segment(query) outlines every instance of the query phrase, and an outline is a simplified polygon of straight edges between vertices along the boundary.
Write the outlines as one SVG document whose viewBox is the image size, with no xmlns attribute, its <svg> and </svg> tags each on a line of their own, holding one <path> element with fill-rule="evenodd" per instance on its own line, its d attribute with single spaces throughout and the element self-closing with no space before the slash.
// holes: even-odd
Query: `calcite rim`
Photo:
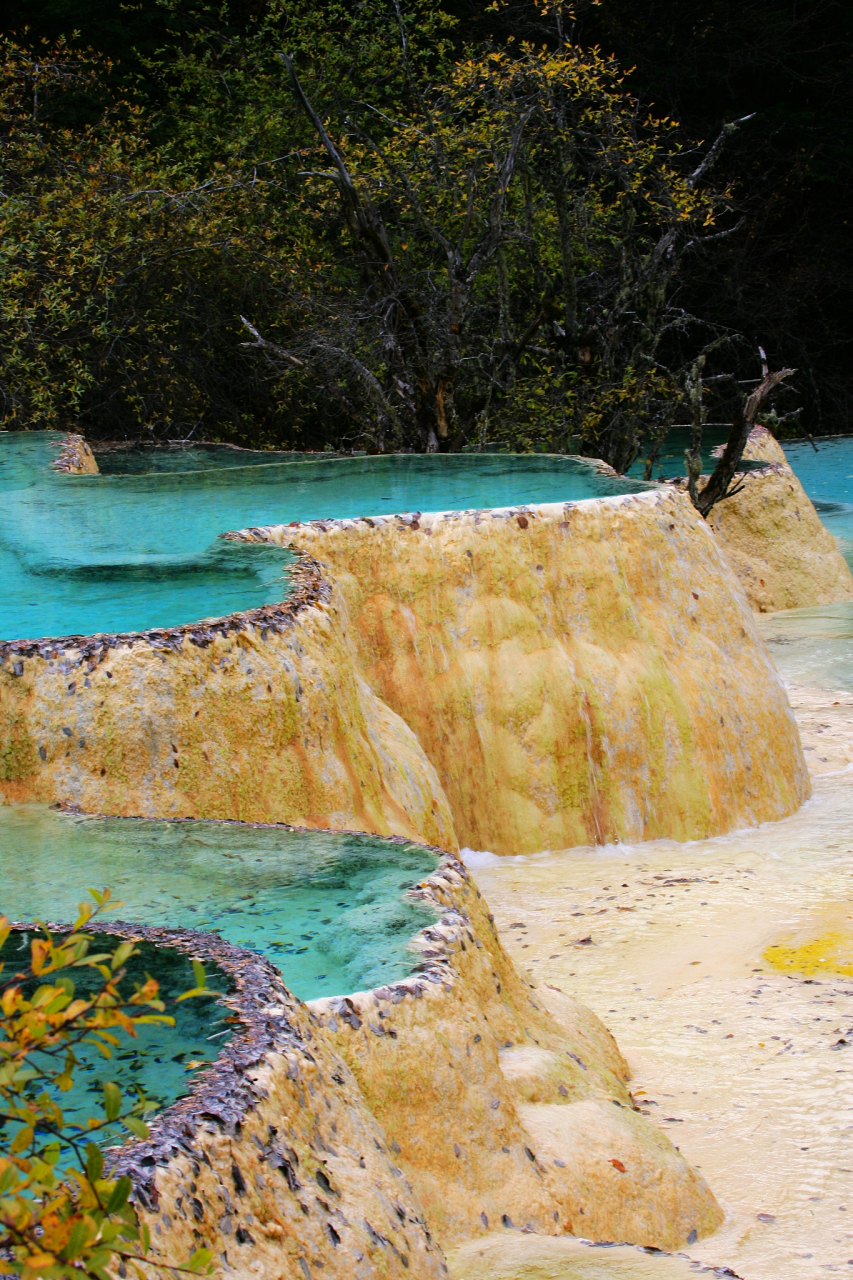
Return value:
<svg viewBox="0 0 853 1280">
<path fill-rule="evenodd" d="M 298 548 L 292 548 L 299 556 L 289 572 L 290 589 L 280 602 L 224 615 L 171 626 L 119 632 L 104 632 L 0 640 L 0 666 L 10 658 L 38 657 L 46 660 L 77 652 L 74 668 L 90 663 L 90 670 L 104 660 L 111 650 L 143 644 L 159 651 L 178 651 L 185 640 L 205 648 L 214 638 L 255 628 L 263 634 L 286 630 L 307 606 L 328 602 L 332 588 L 321 575 L 319 563 Z M 503 507 L 392 514 L 337 519 L 294 521 L 286 525 L 251 526 L 238 531 L 223 531 L 217 537 L 230 541 L 261 543 L 271 541 L 266 531 L 271 528 L 311 528 L 324 532 L 331 528 L 350 528 L 365 523 L 372 528 L 395 522 L 410 526 L 425 518 L 428 524 L 474 516 L 478 520 L 488 516 L 499 519 L 536 516 L 538 510 L 564 510 L 590 503 L 619 503 L 656 493 L 661 486 L 620 476 L 605 462 L 576 455 L 531 455 L 560 457 L 579 463 L 599 474 L 624 479 L 627 484 L 641 484 L 649 486 L 624 493 L 564 502 Z M 72 475 L 72 456 L 79 443 L 85 444 L 83 437 L 70 433 L 64 437 L 51 469 Z M 24 673 L 14 668 L 13 675 Z"/>
<path fill-rule="evenodd" d="M 404 978 L 367 990 L 301 1001 L 287 989 L 282 972 L 264 955 L 228 942 L 212 932 L 115 920 L 87 922 L 80 932 L 109 935 L 169 947 L 195 959 L 217 965 L 234 986 L 217 1001 L 238 1017 L 241 1023 L 209 1064 L 197 1072 L 187 1092 L 147 1122 L 151 1135 L 146 1139 L 129 1138 L 109 1150 L 107 1164 L 113 1176 L 128 1175 L 133 1183 L 134 1197 L 148 1211 L 157 1208 L 156 1168 L 166 1167 L 179 1152 L 193 1156 L 193 1138 L 206 1123 L 233 1135 L 262 1094 L 245 1073 L 271 1054 L 302 1045 L 302 1037 L 288 1018 L 289 1008 L 301 1004 L 312 1024 L 321 1026 L 312 1006 L 337 1014 L 344 1022 L 360 1025 L 352 996 L 375 996 L 380 999 L 420 998 L 427 987 L 452 981 L 452 950 L 441 930 L 428 923 L 411 936 L 412 972 Z M 391 844 L 416 846 L 440 858 L 434 872 L 407 890 L 407 895 L 433 905 L 438 912 L 435 924 L 459 924 L 458 913 L 445 921 L 449 909 L 436 890 L 448 888 L 444 873 L 451 870 L 467 884 L 471 877 L 460 858 L 440 847 L 392 835 L 370 837 Z M 364 832 L 298 827 L 283 823 L 244 823 L 234 820 L 180 818 L 177 822 L 205 822 L 261 829 L 280 829 L 298 833 L 370 835 Z M 73 931 L 69 922 L 12 921 L 9 928 L 18 934 L 45 928 L 58 935 Z M 74 806 L 54 806 L 72 814 L 82 812 Z M 94 819 L 111 815 L 85 814 Z"/>
</svg>

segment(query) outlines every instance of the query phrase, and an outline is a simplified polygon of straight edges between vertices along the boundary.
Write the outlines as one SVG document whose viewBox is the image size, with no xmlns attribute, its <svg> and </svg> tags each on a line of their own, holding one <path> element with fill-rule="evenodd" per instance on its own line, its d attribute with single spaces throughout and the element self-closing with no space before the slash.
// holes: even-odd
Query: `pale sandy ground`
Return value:
<svg viewBox="0 0 853 1280">
<path fill-rule="evenodd" d="M 455 1280 L 674 1280 L 710 1269 L 752 1280 L 816 1280 L 834 1271 L 853 1276 L 853 768 L 853 694 L 815 689 L 789 690 L 814 776 L 815 796 L 799 813 L 782 822 L 708 841 L 583 848 L 516 859 L 473 855 L 471 863 L 510 952 L 535 978 L 546 997 L 549 985 L 571 992 L 593 1008 L 613 1031 L 634 1072 L 634 1098 L 705 1175 L 727 1215 L 721 1231 L 674 1257 L 505 1232 L 465 1245 L 450 1261 Z M 767 946 L 810 944 L 815 976 L 776 971 L 763 956 Z"/>
<path fill-rule="evenodd" d="M 853 762 L 853 694 L 844 690 L 828 692 L 820 688 L 788 687 L 789 699 L 796 715 L 803 745 L 812 774 L 821 775 L 845 768 Z"/>
</svg>

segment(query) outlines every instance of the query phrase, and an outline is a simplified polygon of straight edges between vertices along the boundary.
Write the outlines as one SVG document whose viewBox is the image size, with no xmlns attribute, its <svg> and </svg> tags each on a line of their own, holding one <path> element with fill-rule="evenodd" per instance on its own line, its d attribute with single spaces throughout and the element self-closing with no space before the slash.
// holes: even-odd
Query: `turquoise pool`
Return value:
<svg viewBox="0 0 853 1280">
<path fill-rule="evenodd" d="M 279 969 L 288 988 L 301 1000 L 369 988 L 407 976 L 415 963 L 408 942 L 419 929 L 435 920 L 435 911 L 406 896 L 406 889 L 434 871 L 438 857 L 421 846 L 354 834 L 305 833 L 228 823 L 79 817 L 36 805 L 0 806 L 0 910 L 11 919 L 73 919 L 88 886 L 111 888 L 114 899 L 125 904 L 111 913 L 115 919 L 219 933 L 225 940 L 263 954 Z"/>
<path fill-rule="evenodd" d="M 568 458 L 538 455 L 407 455 L 256 462 L 236 466 L 229 450 L 227 466 L 213 450 L 214 466 L 190 469 L 191 451 L 180 451 L 182 470 L 72 477 L 50 470 L 62 438 L 56 433 L 0 434 L 0 491 L 5 517 L 0 530 L 0 640 L 137 630 L 188 623 L 275 602 L 285 596 L 289 554 L 277 548 L 221 542 L 220 533 L 250 525 L 410 511 L 480 508 L 532 502 L 581 500 L 642 489 L 638 482 L 604 477 Z M 199 451 L 202 461 L 210 461 L 210 451 Z"/>
<path fill-rule="evenodd" d="M 160 1112 L 190 1090 L 195 1070 L 212 1062 L 233 1033 L 235 1021 L 229 1009 L 212 998 L 193 998 L 175 1004 L 178 995 L 196 986 L 190 959 L 175 948 L 139 941 L 136 955 L 127 960 L 121 989 L 129 994 L 150 975 L 156 978 L 174 1025 L 156 1024 L 139 1026 L 135 1038 L 116 1030 L 118 1042 L 107 1059 L 93 1044 L 81 1043 L 74 1050 L 79 1065 L 75 1068 L 72 1088 L 66 1093 L 55 1092 L 68 1124 L 85 1125 L 89 1117 L 102 1118 L 103 1084 L 112 1081 L 121 1089 L 126 1108 L 142 1097 L 144 1112 Z M 101 978 L 93 971 L 84 967 L 71 972 L 78 998 L 100 987 Z M 205 964 L 207 988 L 224 994 L 231 989 L 230 980 L 216 965 Z M 89 948 L 93 956 L 115 947 L 124 939 L 98 933 Z M 109 1147 L 127 1135 L 119 1126 L 109 1126 L 97 1139 Z M 13 933 L 4 950 L 4 958 L 13 962 L 17 948 L 28 943 Z M 35 1054 L 34 1063 L 39 1066 L 39 1054 Z M 57 1065 L 45 1060 L 44 1066 Z"/>
<path fill-rule="evenodd" d="M 853 437 L 818 438 L 814 441 L 818 451 L 807 441 L 782 442 L 787 458 L 827 528 L 835 535 L 848 562 L 853 566 Z"/>
</svg>

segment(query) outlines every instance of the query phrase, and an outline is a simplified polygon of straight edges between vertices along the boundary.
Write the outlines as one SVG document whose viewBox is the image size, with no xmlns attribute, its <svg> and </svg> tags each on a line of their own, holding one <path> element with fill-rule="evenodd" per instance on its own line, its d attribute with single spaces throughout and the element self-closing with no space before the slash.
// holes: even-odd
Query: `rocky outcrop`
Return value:
<svg viewBox="0 0 853 1280">
<path fill-rule="evenodd" d="M 21 642 L 0 647 L 0 714 L 3 720 L 0 757 L 0 796 L 6 801 L 64 801 L 90 812 L 143 816 L 223 818 L 397 834 L 457 848 L 452 819 L 437 775 L 408 725 L 376 697 L 357 669 L 331 593 L 310 565 L 294 577 L 294 601 L 281 609 L 265 608 L 209 625 L 118 637 L 71 638 L 65 642 Z"/>
<path fill-rule="evenodd" d="M 806 771 L 785 693 L 717 543 L 683 494 L 670 490 L 568 505 L 515 510 L 323 523 L 249 531 L 246 535 L 306 550 L 323 563 L 365 679 L 380 699 L 405 719 L 438 772 L 461 844 L 507 854 L 619 839 L 696 838 L 781 816 L 797 808 L 809 792 Z"/>
<path fill-rule="evenodd" d="M 99 474 L 99 468 L 93 452 L 82 436 L 71 432 L 63 438 L 61 450 L 53 464 L 53 469 L 68 474 Z"/>
<path fill-rule="evenodd" d="M 201 1245 L 212 1249 L 217 1272 L 301 1280 L 306 1276 L 436 1278 L 445 1273 L 442 1250 L 463 1239 L 513 1227 L 548 1235 L 575 1234 L 670 1249 L 715 1230 L 723 1217 L 707 1185 L 652 1123 L 634 1109 L 626 1084 L 629 1072 L 610 1034 L 589 1010 L 551 989 L 549 1010 L 539 990 L 520 976 L 501 946 L 485 904 L 460 861 L 450 857 L 414 892 L 437 908 L 437 922 L 413 940 L 420 958 L 415 975 L 377 990 L 299 1004 L 267 961 L 206 934 L 111 923 L 109 932 L 165 944 L 217 965 L 231 979 L 235 1036 L 212 1066 L 201 1072 L 191 1093 L 154 1120 L 150 1138 L 113 1152 L 112 1167 L 132 1177 L 137 1205 L 149 1225 L 158 1262 L 179 1261 Z"/>
<path fill-rule="evenodd" d="M 707 1185 L 656 1127 L 635 1110 L 627 1085 L 630 1073 L 610 1033 L 589 1010 L 554 989 L 542 990 L 522 978 L 503 949 L 483 899 L 461 864 L 449 859 L 420 889 L 443 909 L 441 921 L 419 934 L 427 980 L 415 997 L 405 983 L 345 998 L 313 1001 L 309 1007 L 351 1069 L 423 1206 L 429 1223 L 444 1246 L 503 1225 L 550 1235 L 566 1233 L 672 1250 L 717 1228 L 723 1217 Z"/>
<path fill-rule="evenodd" d="M 131 1177 L 136 1205 L 151 1234 L 153 1260 L 168 1272 L 168 1263 L 182 1263 L 199 1247 L 212 1249 L 215 1275 L 255 1276 L 260 1280 L 303 1280 L 320 1275 L 335 1280 L 437 1280 L 447 1274 L 442 1251 L 426 1223 L 417 1194 L 401 1171 L 384 1132 L 370 1112 L 354 1076 L 307 1009 L 285 987 L 277 970 L 267 961 L 211 935 L 111 923 L 108 932 L 168 945 L 224 969 L 234 987 L 227 999 L 236 1033 L 213 1065 L 198 1074 L 192 1093 L 153 1119 L 149 1140 L 129 1142 L 107 1154 L 113 1172 Z"/>
<path fill-rule="evenodd" d="M 758 612 L 769 612 L 853 599 L 853 576 L 831 533 L 827 530 L 786 459 L 783 449 L 767 429 L 758 426 L 751 434 L 744 458 L 768 462 L 767 467 L 742 475 L 742 489 L 713 508 L 707 521 L 717 536 L 752 608 Z"/>
<path fill-rule="evenodd" d="M 0 704 L 4 750 L 0 765 L 0 798 L 74 802 L 88 811 L 155 816 L 223 817 L 399 834 L 456 849 L 456 842 L 505 854 L 620 839 L 697 838 L 784 816 L 800 806 L 810 787 L 795 725 L 780 682 L 719 547 L 684 495 L 669 489 L 579 503 L 512 510 L 333 522 L 245 531 L 241 537 L 279 542 L 304 553 L 290 602 L 211 623 L 131 636 L 11 643 L 0 646 Z"/>
</svg>

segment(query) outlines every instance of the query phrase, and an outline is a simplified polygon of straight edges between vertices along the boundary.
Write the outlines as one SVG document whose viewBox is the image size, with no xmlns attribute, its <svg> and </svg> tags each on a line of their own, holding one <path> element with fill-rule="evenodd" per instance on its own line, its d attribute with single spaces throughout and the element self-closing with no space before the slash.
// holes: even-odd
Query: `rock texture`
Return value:
<svg viewBox="0 0 853 1280">
<path fill-rule="evenodd" d="M 684 494 L 669 490 L 562 506 L 275 527 L 246 534 L 306 550 L 324 565 L 365 678 L 378 697 L 407 721 L 438 773 L 462 844 L 503 854 L 660 835 L 689 840 L 789 814 L 809 795 L 806 770 L 784 691 L 725 560 Z"/>
<path fill-rule="evenodd" d="M 715 1230 L 723 1217 L 709 1188 L 660 1131 L 635 1109 L 627 1088 L 628 1070 L 611 1035 L 591 1012 L 552 988 L 548 1009 L 536 987 L 519 975 L 500 943 L 487 907 L 461 862 L 449 855 L 414 894 L 437 908 L 437 923 L 415 937 L 414 976 L 373 991 L 299 1004 L 268 961 L 211 935 L 117 922 L 96 929 L 169 946 L 216 965 L 230 977 L 234 991 L 225 998 L 237 1027 L 215 1064 L 198 1073 L 193 1091 L 153 1120 L 150 1138 L 113 1150 L 111 1168 L 132 1178 L 136 1203 L 151 1231 L 158 1262 L 180 1261 L 201 1245 L 213 1249 L 217 1274 L 255 1275 L 264 1280 L 303 1280 L 318 1273 L 341 1280 L 404 1277 L 432 1280 L 446 1274 L 443 1249 L 498 1228 L 630 1242 L 651 1248 L 675 1248 Z"/>
<path fill-rule="evenodd" d="M 753 429 L 744 457 L 768 462 L 767 468 L 744 474 L 742 490 L 713 508 L 708 519 L 753 609 L 761 613 L 853 599 L 853 576 L 831 533 L 826 529 L 786 459 L 783 449 L 764 427 Z"/>
<path fill-rule="evenodd" d="M 99 474 L 98 464 L 90 447 L 81 434 L 71 433 L 64 437 L 61 450 L 53 464 L 53 469 L 69 474 Z"/>
<path fill-rule="evenodd" d="M 74 802 L 87 811 L 153 816 L 223 817 L 400 834 L 453 849 L 458 843 L 509 854 L 617 839 L 698 838 L 785 816 L 809 795 L 808 775 L 784 690 L 719 546 L 684 495 L 672 489 L 562 506 L 275 527 L 239 535 L 293 546 L 304 554 L 290 602 L 211 623 L 137 635 L 0 645 L 0 799 Z"/>
<path fill-rule="evenodd" d="M 132 1177 L 135 1202 L 151 1233 L 153 1258 L 159 1263 L 182 1262 L 201 1246 L 212 1249 L 215 1275 L 255 1276 L 260 1280 L 300 1280 L 321 1276 L 336 1280 L 435 1280 L 447 1274 L 442 1251 L 427 1225 L 416 1193 L 401 1171 L 383 1131 L 369 1110 L 355 1078 L 308 1010 L 291 995 L 271 963 L 209 935 L 110 924 L 109 931 L 165 942 L 205 961 L 213 960 L 231 976 L 236 992 L 226 1000 L 238 1025 L 235 1038 L 200 1077 L 192 1093 L 154 1119 L 149 1140 L 129 1143 L 111 1153 L 113 1171 Z"/>
<path fill-rule="evenodd" d="M 461 864 L 449 859 L 422 887 L 422 893 L 443 908 L 440 922 L 420 935 L 426 980 L 418 993 L 409 982 L 341 999 L 314 1000 L 309 1007 L 352 1071 L 443 1247 L 502 1226 L 549 1234 L 567 1233 L 670 1249 L 715 1230 L 723 1217 L 708 1187 L 659 1130 L 635 1110 L 627 1085 L 629 1071 L 610 1033 L 588 1009 L 553 989 L 543 993 L 519 975 L 500 943 L 486 905 Z"/>
</svg>

